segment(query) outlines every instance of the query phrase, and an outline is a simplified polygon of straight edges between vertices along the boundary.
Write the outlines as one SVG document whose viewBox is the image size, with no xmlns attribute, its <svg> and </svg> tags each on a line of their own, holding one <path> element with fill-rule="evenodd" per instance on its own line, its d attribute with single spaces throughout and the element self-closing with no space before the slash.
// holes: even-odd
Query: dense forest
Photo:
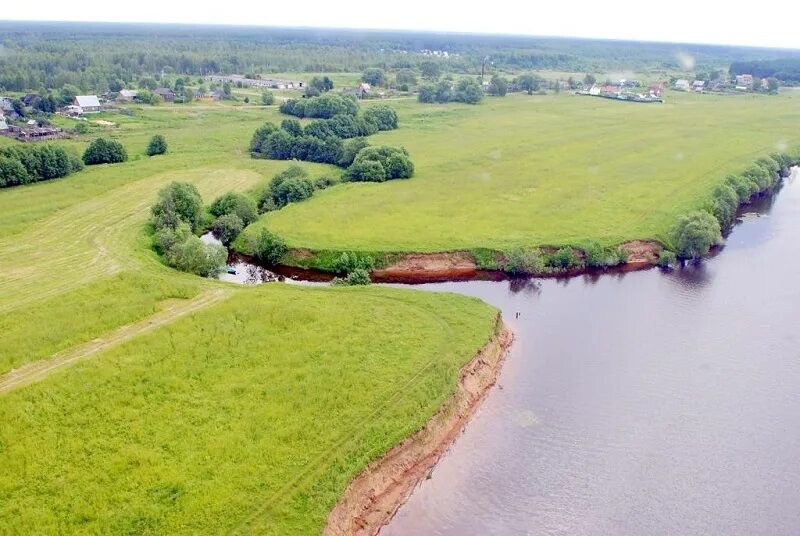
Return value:
<svg viewBox="0 0 800 536">
<path fill-rule="evenodd" d="M 770 60 L 742 61 L 732 63 L 730 69 L 730 75 L 745 74 L 751 74 L 759 78 L 766 78 L 773 77 L 783 82 L 795 84 L 800 83 L 800 58 L 782 58 Z"/>
<path fill-rule="evenodd" d="M 620 69 L 637 70 L 670 70 L 680 68 L 680 57 L 690 56 L 699 68 L 727 68 L 732 61 L 775 60 L 786 57 L 800 58 L 800 52 L 753 48 L 534 37 L 386 31 L 289 29 L 283 28 L 92 23 L 63 23 L 1 22 L 0 30 L 0 88 L 9 91 L 36 90 L 74 85 L 82 90 L 100 92 L 117 82 L 128 83 L 142 76 L 228 74 L 263 74 L 273 72 L 357 72 L 369 67 L 381 67 L 385 69 L 420 68 L 426 63 L 436 63 L 443 72 L 479 72 L 485 57 L 489 56 L 494 68 L 513 70 L 548 69 L 582 72 Z"/>
</svg>

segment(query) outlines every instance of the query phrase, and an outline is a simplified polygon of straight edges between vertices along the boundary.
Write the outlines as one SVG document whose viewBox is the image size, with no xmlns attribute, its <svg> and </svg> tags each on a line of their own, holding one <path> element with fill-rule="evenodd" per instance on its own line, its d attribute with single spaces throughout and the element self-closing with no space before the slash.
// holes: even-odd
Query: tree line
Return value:
<svg viewBox="0 0 800 536">
<path fill-rule="evenodd" d="M 780 59 L 749 61 L 738 61 L 731 64 L 729 71 L 732 76 L 743 74 L 751 74 L 756 78 L 775 78 L 782 82 L 792 84 L 800 83 L 800 58 L 784 58 Z"/>
<path fill-rule="evenodd" d="M 343 30 L 324 30 L 205 27 L 135 24 L 2 22 L 0 26 L 0 87 L 8 91 L 33 91 L 73 85 L 85 92 L 115 91 L 111 85 L 130 85 L 144 77 L 204 76 L 210 74 L 248 74 L 290 72 L 360 72 L 370 68 L 398 71 L 409 68 L 424 73 L 429 69 L 456 74 L 478 74 L 485 56 L 490 56 L 495 68 L 509 70 L 547 69 L 569 71 L 607 71 L 621 69 L 679 69 L 674 45 L 659 43 L 616 42 L 517 36 L 445 35 L 432 33 L 383 31 L 366 33 Z M 779 59 L 784 52 L 733 47 L 686 45 L 681 48 L 696 59 L 699 69 L 717 68 L 735 61 Z"/>
<path fill-rule="evenodd" d="M 83 163 L 77 155 L 68 151 L 62 147 L 51 144 L 44 144 L 40 145 L 16 145 L 0 148 L 0 188 L 14 186 L 65 177 L 84 168 Z"/>
</svg>

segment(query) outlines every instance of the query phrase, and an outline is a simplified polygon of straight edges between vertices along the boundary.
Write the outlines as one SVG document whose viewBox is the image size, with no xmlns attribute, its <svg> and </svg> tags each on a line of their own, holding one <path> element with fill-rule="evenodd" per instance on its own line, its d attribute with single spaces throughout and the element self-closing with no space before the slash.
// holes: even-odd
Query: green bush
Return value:
<svg viewBox="0 0 800 536">
<path fill-rule="evenodd" d="M 148 144 L 146 151 L 147 156 L 152 156 L 166 154 L 167 150 L 167 144 L 165 138 L 159 134 L 155 134 L 151 139 Z"/>
<path fill-rule="evenodd" d="M 677 248 L 677 256 L 682 259 L 698 259 L 709 252 L 712 245 L 721 239 L 721 232 L 720 225 L 716 218 L 706 211 L 695 211 L 679 218 L 674 231 L 674 237 Z"/>
<path fill-rule="evenodd" d="M 332 285 L 337 286 L 345 286 L 368 285 L 372 282 L 371 281 L 368 270 L 358 268 L 352 271 L 344 278 L 334 278 L 331 282 Z"/>
<path fill-rule="evenodd" d="M 181 222 L 175 228 L 169 227 L 162 227 L 157 229 L 153 236 L 153 246 L 157 253 L 161 255 L 165 255 L 177 245 L 184 242 L 192 236 L 192 232 L 188 224 Z"/>
<path fill-rule="evenodd" d="M 413 175 L 414 167 L 405 148 L 397 148 L 389 146 L 371 146 L 363 148 L 359 151 L 352 164 L 345 176 L 346 180 L 359 181 L 380 181 L 401 178 L 408 178 Z M 379 163 L 380 167 L 366 164 L 369 162 Z"/>
<path fill-rule="evenodd" d="M 628 255 L 626 251 L 621 248 L 612 249 L 602 247 L 598 242 L 593 242 L 584 248 L 586 266 L 599 268 L 615 266 L 627 262 Z"/>
<path fill-rule="evenodd" d="M 215 277 L 224 270 L 227 258 L 227 249 L 217 244 L 206 244 L 194 235 L 188 237 L 185 241 L 176 243 L 165 255 L 168 264 L 179 270 L 206 277 Z"/>
<path fill-rule="evenodd" d="M 380 131 L 384 131 L 396 129 L 398 126 L 398 117 L 396 111 L 391 107 L 383 105 L 368 107 L 363 114 L 366 120 L 374 122 Z"/>
<path fill-rule="evenodd" d="M 360 151 L 370 145 L 364 137 L 358 137 L 347 140 L 343 143 L 343 150 L 340 158 L 337 164 L 343 167 L 349 167 L 353 162 Z"/>
<path fill-rule="evenodd" d="M 153 225 L 158 229 L 165 227 L 176 229 L 181 222 L 188 224 L 193 231 L 197 231 L 200 227 L 203 215 L 203 203 L 199 193 L 194 185 L 183 182 L 173 182 L 159 191 L 157 202 L 151 207 Z"/>
<path fill-rule="evenodd" d="M 740 175 L 730 175 L 726 177 L 726 184 L 730 186 L 736 193 L 738 197 L 739 203 L 747 203 L 757 191 L 757 185 Z"/>
<path fill-rule="evenodd" d="M 336 273 L 349 273 L 356 270 L 364 270 L 369 271 L 373 269 L 374 265 L 374 261 L 372 257 L 368 255 L 355 252 L 344 252 L 331 263 L 331 270 Z"/>
<path fill-rule="evenodd" d="M 505 254 L 505 258 L 503 266 L 503 270 L 508 273 L 517 275 L 526 274 L 540 274 L 546 271 L 544 259 L 538 250 L 518 247 L 509 251 Z"/>
<path fill-rule="evenodd" d="M 726 183 L 716 186 L 713 192 L 713 212 L 722 227 L 726 227 L 733 221 L 739 206 L 739 195 L 735 189 Z"/>
<path fill-rule="evenodd" d="M 659 253 L 658 266 L 664 268 L 668 268 L 674 266 L 677 262 L 677 257 L 675 253 L 669 250 L 665 249 Z"/>
<path fill-rule="evenodd" d="M 320 177 L 314 181 L 314 187 L 320 190 L 325 189 L 338 183 L 339 181 L 334 178 L 330 177 Z"/>
<path fill-rule="evenodd" d="M 209 212 L 216 217 L 232 214 L 236 215 L 246 227 L 258 219 L 258 210 L 255 202 L 249 197 L 241 193 L 227 192 L 213 201 L 209 208 Z"/>
<path fill-rule="evenodd" d="M 386 171 L 379 161 L 355 161 L 348 169 L 343 178 L 348 181 L 357 182 L 382 182 L 386 180 Z"/>
<path fill-rule="evenodd" d="M 0 155 L 0 188 L 13 186 L 30 182 L 32 182 L 25 168 L 19 160 Z"/>
<path fill-rule="evenodd" d="M 582 261 L 571 248 L 564 247 L 551 254 L 547 260 L 547 264 L 551 267 L 558 269 L 565 269 L 582 266 Z"/>
<path fill-rule="evenodd" d="M 271 265 L 277 265 L 289 249 L 283 239 L 265 229 L 263 229 L 256 240 L 253 248 L 254 256 L 261 261 Z"/>
<path fill-rule="evenodd" d="M 90 143 L 83 155 L 83 162 L 87 165 L 118 163 L 126 161 L 128 158 L 127 152 L 122 144 L 115 140 L 103 138 L 97 138 Z"/>
<path fill-rule="evenodd" d="M 264 91 L 261 95 L 261 104 L 264 105 L 270 105 L 274 104 L 275 100 L 275 98 L 273 93 L 269 91 Z"/>
<path fill-rule="evenodd" d="M 226 246 L 233 242 L 243 230 L 244 226 L 242 219 L 234 213 L 228 213 L 220 216 L 212 223 L 212 233 Z"/>
</svg>

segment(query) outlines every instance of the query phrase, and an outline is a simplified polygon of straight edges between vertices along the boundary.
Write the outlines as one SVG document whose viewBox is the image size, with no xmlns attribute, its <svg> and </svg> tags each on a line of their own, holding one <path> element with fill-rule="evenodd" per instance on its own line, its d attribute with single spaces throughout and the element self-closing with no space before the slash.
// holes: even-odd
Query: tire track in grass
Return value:
<svg viewBox="0 0 800 536">
<path fill-rule="evenodd" d="M 151 178 L 128 184 L 61 210 L 22 233 L 0 240 L 0 279 L 0 314 L 9 312 L 19 307 L 64 293 L 102 277 L 112 275 L 126 269 L 148 271 L 163 268 L 157 264 L 150 262 L 138 250 L 137 240 L 149 215 L 149 206 L 156 200 L 156 192 L 173 178 L 168 175 L 158 175 Z M 258 174 L 240 170 L 197 170 L 199 178 L 192 181 L 205 195 L 207 201 L 227 190 L 242 191 L 261 178 Z"/>
<path fill-rule="evenodd" d="M 226 289 L 207 290 L 191 300 L 181 300 L 138 322 L 120 327 L 107 335 L 58 353 L 47 359 L 33 362 L 0 376 L 0 395 L 32 383 L 42 380 L 55 371 L 107 349 L 164 326 L 182 317 L 228 298 L 233 293 Z"/>
</svg>

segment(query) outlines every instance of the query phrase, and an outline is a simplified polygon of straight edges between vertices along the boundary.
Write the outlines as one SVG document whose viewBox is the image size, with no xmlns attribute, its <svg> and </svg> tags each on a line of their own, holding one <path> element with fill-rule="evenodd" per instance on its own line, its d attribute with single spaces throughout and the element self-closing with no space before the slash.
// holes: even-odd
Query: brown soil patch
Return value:
<svg viewBox="0 0 800 536">
<path fill-rule="evenodd" d="M 372 279 L 378 282 L 387 281 L 429 281 L 462 279 L 474 276 L 477 271 L 477 266 L 472 255 L 466 252 L 447 252 L 445 253 L 410 253 L 404 255 L 391 265 L 383 269 L 375 270 L 371 273 Z"/>
<path fill-rule="evenodd" d="M 636 240 L 624 243 L 620 247 L 627 252 L 629 256 L 627 265 L 652 265 L 657 262 L 659 255 L 663 248 L 660 243 L 655 241 L 639 240 Z"/>
<path fill-rule="evenodd" d="M 495 381 L 503 360 L 513 340 L 513 333 L 505 326 L 498 314 L 496 335 L 474 358 L 461 369 L 459 384 L 456 391 L 444 405 L 422 429 L 393 448 L 385 455 L 371 464 L 350 483 L 343 496 L 329 515 L 323 536 L 374 536 L 392 518 L 399 508 L 408 498 L 415 487 L 430 471 L 464 428 L 469 419 L 475 412 Z"/>
</svg>

